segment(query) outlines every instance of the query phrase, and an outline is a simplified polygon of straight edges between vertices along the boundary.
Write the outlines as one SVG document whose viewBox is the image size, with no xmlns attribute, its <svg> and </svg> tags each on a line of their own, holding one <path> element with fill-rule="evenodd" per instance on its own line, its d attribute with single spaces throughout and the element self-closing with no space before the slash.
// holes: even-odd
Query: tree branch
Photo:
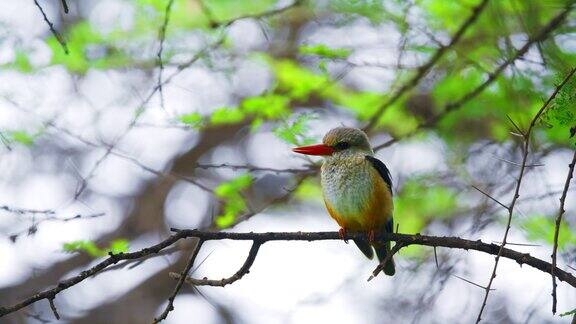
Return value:
<svg viewBox="0 0 576 324">
<path fill-rule="evenodd" d="M 478 18 L 488 3 L 488 0 L 482 0 L 472 11 L 472 13 L 459 28 L 451 39 L 448 45 L 440 47 L 425 64 L 421 65 L 417 70 L 415 75 L 385 102 L 380 106 L 369 122 L 363 129 L 367 132 L 376 126 L 378 120 L 388 107 L 392 105 L 404 94 L 416 86 L 426 75 L 444 54 L 447 51 L 454 46 L 468 29 Z"/>
<path fill-rule="evenodd" d="M 387 262 L 389 262 L 392 258 L 404 245 L 402 242 L 398 242 L 386 255 L 386 256 L 378 265 L 373 271 L 372 275 L 369 277 L 367 281 L 370 281 L 378 275 L 384 268 Z"/>
<path fill-rule="evenodd" d="M 556 285 L 557 287 L 554 268 L 556 267 L 557 259 L 558 240 L 560 228 L 561 223 L 563 215 L 565 212 L 565 203 L 571 180 L 573 176 L 576 163 L 576 150 L 575 150 L 572 161 L 569 165 L 569 169 L 562 194 L 560 200 L 560 205 L 558 215 L 556 218 L 554 236 L 553 250 L 552 257 L 552 263 L 553 267 L 551 272 L 552 280 L 552 295 L 553 299 L 552 312 L 554 315 L 556 312 L 557 302 Z"/>
<path fill-rule="evenodd" d="M 551 103 L 564 86 L 576 72 L 576 68 L 573 68 L 564 79 L 557 87 L 533 118 L 527 131 L 523 133 L 524 146 L 523 147 L 523 155 L 519 175 L 516 183 L 515 190 L 512 200 L 507 208 L 508 210 L 508 215 L 506 227 L 499 252 L 496 256 L 492 273 L 485 291 L 485 293 L 482 305 L 477 317 L 476 323 L 480 323 L 482 313 L 485 308 L 490 291 L 490 289 L 496 276 L 497 269 L 500 258 L 505 245 L 506 245 L 515 206 L 518 199 L 523 177 L 525 173 L 529 149 L 531 133 L 538 120 L 544 111 L 549 107 Z M 551 273 L 554 277 L 555 267 L 555 263 L 551 268 Z"/>
<path fill-rule="evenodd" d="M 51 298 L 60 292 L 73 286 L 99 273 L 108 267 L 121 261 L 139 259 L 159 252 L 185 238 L 194 237 L 202 241 L 215 240 L 246 240 L 256 242 L 261 245 L 270 241 L 307 241 L 340 240 L 338 232 L 279 232 L 257 233 L 210 232 L 194 230 L 175 230 L 174 234 L 157 244 L 135 252 L 112 255 L 94 266 L 68 279 L 60 281 L 55 287 L 38 293 L 14 305 L 0 308 L 0 317 L 10 314 L 38 301 Z M 443 247 L 468 250 L 473 250 L 494 255 L 501 253 L 501 257 L 507 258 L 515 261 L 521 265 L 526 264 L 534 268 L 550 274 L 552 270 L 552 264 L 524 253 L 506 248 L 502 248 L 498 245 L 485 243 L 479 240 L 474 241 L 456 237 L 440 237 L 415 234 L 415 235 L 392 233 L 382 233 L 374 239 L 382 241 L 394 241 L 404 246 L 419 245 L 434 247 Z M 561 269 L 555 268 L 554 271 L 558 279 L 576 288 L 576 277 Z M 344 238 L 349 239 L 367 239 L 364 233 L 350 233 Z"/>
<path fill-rule="evenodd" d="M 59 32 L 56 30 L 53 24 L 48 18 L 42 7 L 40 5 L 37 0 L 34 0 L 34 2 L 37 7 L 40 11 L 42 15 L 44 20 L 48 25 L 51 32 L 54 36 L 63 49 L 65 53 L 65 54 L 69 54 L 69 50 L 67 46 L 66 42 Z M 66 11 L 67 10 L 67 6 L 66 5 L 65 10 Z M 64 1 L 63 4 L 65 3 Z"/>
<path fill-rule="evenodd" d="M 479 95 L 503 73 L 505 69 L 518 59 L 522 57 L 534 44 L 544 40 L 555 30 L 560 27 L 574 6 L 571 4 L 566 7 L 557 15 L 553 18 L 541 29 L 535 35 L 531 36 L 525 44 L 511 57 L 506 60 L 491 73 L 488 74 L 488 78 L 479 86 L 456 101 L 447 103 L 441 113 L 429 118 L 403 137 L 409 137 L 414 135 L 424 128 L 428 128 L 436 124 L 437 122 L 450 113 L 463 107 L 465 104 Z M 384 143 L 374 147 L 373 150 L 378 151 L 399 141 L 399 137 L 394 137 Z"/>
<path fill-rule="evenodd" d="M 244 275 L 248 274 L 250 269 L 254 262 L 259 251 L 261 243 L 255 240 L 252 245 L 250 249 L 249 253 L 245 261 L 239 270 L 234 274 L 228 278 L 224 278 L 220 280 L 212 280 L 205 278 L 201 279 L 197 279 L 189 277 L 185 277 L 185 282 L 191 285 L 196 286 L 208 286 L 223 287 L 229 284 L 231 284 L 241 279 Z M 177 279 L 181 279 L 183 275 L 173 272 L 169 274 L 172 278 Z"/>
<path fill-rule="evenodd" d="M 168 313 L 174 309 L 173 303 L 185 280 L 185 279 L 190 271 L 199 252 L 201 247 L 205 240 L 200 239 L 197 243 L 183 271 L 181 272 L 180 277 L 175 288 L 173 292 L 168 299 L 168 303 L 165 309 L 160 316 L 154 319 L 153 323 L 156 324 L 167 318 Z"/>
</svg>

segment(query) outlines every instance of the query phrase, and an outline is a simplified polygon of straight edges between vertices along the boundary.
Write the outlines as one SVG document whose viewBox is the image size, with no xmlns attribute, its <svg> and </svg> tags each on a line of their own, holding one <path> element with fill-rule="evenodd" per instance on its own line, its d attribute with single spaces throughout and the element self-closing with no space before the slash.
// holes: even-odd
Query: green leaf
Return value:
<svg viewBox="0 0 576 324">
<path fill-rule="evenodd" d="M 363 120 L 367 120 L 373 116 L 383 101 L 383 95 L 373 92 L 363 92 L 341 91 L 336 91 L 331 95 L 336 104 L 340 105 L 355 112 L 358 119 Z"/>
<path fill-rule="evenodd" d="M 113 254 L 125 253 L 128 252 L 129 248 L 129 241 L 125 239 L 115 239 L 111 244 L 107 252 L 111 252 Z"/>
<path fill-rule="evenodd" d="M 555 223 L 555 219 L 553 216 L 537 215 L 532 215 L 532 216 L 520 219 L 518 221 L 520 226 L 525 232 L 528 240 L 543 242 L 552 245 L 554 241 Z M 568 245 L 576 244 L 576 236 L 566 222 L 562 221 L 560 228 L 558 240 L 558 248 L 562 249 Z"/>
<path fill-rule="evenodd" d="M 84 73 L 90 68 L 91 62 L 87 56 L 90 45 L 99 44 L 103 42 L 103 38 L 99 33 L 92 29 L 92 26 L 86 21 L 82 21 L 70 27 L 66 36 L 65 36 L 69 50 L 68 54 L 64 53 L 60 45 L 55 36 L 51 36 L 47 41 L 48 44 L 52 51 L 52 64 L 59 64 L 64 65 L 69 71 L 80 73 Z"/>
<path fill-rule="evenodd" d="M 27 146 L 32 146 L 34 142 L 34 136 L 31 135 L 24 131 L 13 131 L 8 133 L 10 140 L 21 144 Z"/>
<path fill-rule="evenodd" d="M 246 203 L 241 194 L 241 192 L 250 186 L 253 181 L 253 177 L 247 173 L 223 183 L 216 187 L 214 191 L 217 197 L 221 199 L 224 205 L 224 209 L 223 214 L 217 216 L 215 220 L 216 225 L 220 228 L 226 228 L 233 225 L 238 215 L 246 211 L 247 207 Z"/>
<path fill-rule="evenodd" d="M 264 122 L 265 121 L 261 118 L 255 118 L 251 123 L 250 127 L 250 131 L 253 133 L 254 133 L 261 127 Z"/>
<path fill-rule="evenodd" d="M 327 77 L 329 77 L 329 72 L 327 64 L 327 61 L 324 59 L 323 59 L 318 62 L 318 69 Z"/>
<path fill-rule="evenodd" d="M 79 240 L 71 242 L 65 243 L 64 242 L 63 247 L 64 251 L 69 252 L 78 252 L 83 251 L 87 253 L 93 257 L 99 257 L 107 255 L 105 251 L 97 247 L 94 242 L 85 240 Z"/>
<path fill-rule="evenodd" d="M 333 11 L 342 13 L 346 14 L 350 14 L 359 15 L 367 18 L 374 24 L 381 22 L 386 18 L 383 1 L 375 0 L 330 0 L 330 6 Z"/>
<path fill-rule="evenodd" d="M 94 258 L 99 257 L 107 256 L 109 252 L 115 254 L 124 253 L 128 251 L 129 247 L 129 242 L 124 239 L 117 239 L 112 241 L 109 247 L 104 249 L 99 248 L 93 241 L 85 240 L 80 240 L 69 242 L 63 244 L 63 250 L 70 253 L 75 252 L 85 252 Z"/>
<path fill-rule="evenodd" d="M 568 316 L 576 314 L 576 309 L 573 309 L 573 310 L 566 312 L 560 314 L 559 316 L 561 317 Z"/>
<path fill-rule="evenodd" d="M 416 233 L 420 232 L 428 221 L 434 219 L 444 219 L 454 214 L 457 207 L 456 193 L 450 188 L 437 184 L 431 184 L 423 177 L 417 177 L 406 182 L 399 193 L 394 202 L 395 210 L 395 214 L 403 216 L 395 221 L 399 223 L 403 233 Z"/>
<path fill-rule="evenodd" d="M 349 49 L 341 48 L 331 48 L 326 45 L 322 44 L 318 44 L 316 45 L 304 45 L 299 47 L 299 53 L 303 55 L 313 55 L 331 59 L 344 59 L 348 57 L 353 52 Z"/>
<path fill-rule="evenodd" d="M 300 66 L 294 62 L 289 60 L 276 61 L 272 59 L 269 59 L 277 78 L 277 90 L 280 92 L 286 92 L 290 98 L 304 101 L 308 99 L 313 93 L 326 88 L 329 84 L 329 79 L 327 76 L 317 74 L 305 68 Z"/>
<path fill-rule="evenodd" d="M 237 194 L 239 191 L 249 187 L 252 182 L 253 178 L 250 174 L 243 174 L 227 182 L 225 182 L 216 187 L 215 192 L 218 197 L 223 198 L 229 198 Z"/>
<path fill-rule="evenodd" d="M 236 212 L 226 211 L 224 214 L 217 216 L 215 220 L 216 226 L 222 229 L 227 228 L 233 225 L 236 219 Z"/>
<path fill-rule="evenodd" d="M 394 214 L 401 216 L 395 218 L 395 224 L 399 227 L 399 231 L 403 233 L 420 233 L 429 222 L 435 219 L 445 219 L 456 213 L 457 205 L 456 193 L 450 188 L 437 184 L 429 183 L 425 176 L 421 176 L 410 180 L 405 183 L 394 200 Z M 416 258 L 422 257 L 426 250 L 419 246 L 414 246 L 403 250 L 403 255 L 407 257 Z"/>
<path fill-rule="evenodd" d="M 245 119 L 245 113 L 238 108 L 224 107 L 216 109 L 211 115 L 210 118 L 210 124 L 214 125 L 233 124 L 240 122 Z"/>
<path fill-rule="evenodd" d="M 29 58 L 25 52 L 20 50 L 17 50 L 15 56 L 14 63 L 13 61 L 13 66 L 19 71 L 23 73 L 30 73 L 34 70 L 30 62 Z"/>
<path fill-rule="evenodd" d="M 279 138 L 285 142 L 289 144 L 298 145 L 296 146 L 308 145 L 314 143 L 315 139 L 307 134 L 310 130 L 309 126 L 309 122 L 312 120 L 317 119 L 316 115 L 312 114 L 305 114 L 298 114 L 294 120 L 295 121 L 290 122 L 286 121 L 281 125 L 274 129 L 274 134 Z"/>
<path fill-rule="evenodd" d="M 547 126 L 546 133 L 549 139 L 555 142 L 565 144 L 570 144 L 571 128 L 576 126 L 576 77 L 572 77 L 564 86 L 556 96 L 550 108 L 546 110 L 541 119 L 541 123 Z M 555 82 L 559 83 L 560 81 Z"/>
<path fill-rule="evenodd" d="M 253 0 L 249 1 L 227 0 L 220 0 L 218 1 L 210 1 L 206 3 L 211 13 L 217 21 L 224 21 L 236 18 L 240 16 L 252 14 L 257 14 L 272 9 L 271 7 L 277 3 L 277 0 Z"/>
<path fill-rule="evenodd" d="M 181 115 L 178 118 L 179 121 L 194 128 L 199 128 L 202 126 L 204 119 L 203 121 L 203 116 L 199 113 L 195 112 L 187 114 Z"/>
<path fill-rule="evenodd" d="M 297 199 L 306 200 L 320 200 L 322 196 L 321 188 L 319 183 L 315 179 L 307 178 L 299 185 L 294 194 Z"/>
<path fill-rule="evenodd" d="M 249 97 L 244 99 L 241 105 L 242 110 L 247 113 L 252 114 L 265 119 L 271 119 L 280 118 L 287 115 L 289 113 L 289 109 L 288 105 L 290 101 L 288 97 L 276 94 L 267 94 L 262 96 Z"/>
</svg>

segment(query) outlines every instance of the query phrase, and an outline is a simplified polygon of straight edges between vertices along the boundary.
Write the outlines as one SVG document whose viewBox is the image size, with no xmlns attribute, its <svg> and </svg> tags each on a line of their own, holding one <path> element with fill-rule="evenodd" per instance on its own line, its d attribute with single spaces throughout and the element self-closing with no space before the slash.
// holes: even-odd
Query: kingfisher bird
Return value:
<svg viewBox="0 0 576 324">
<path fill-rule="evenodd" d="M 393 233 L 393 215 L 392 182 L 390 172 L 384 163 L 375 157 L 367 136 L 362 130 L 356 128 L 340 127 L 331 130 L 324 136 L 322 144 L 293 148 L 294 152 L 302 154 L 324 156 L 325 158 L 321 168 L 321 185 L 325 205 L 330 215 L 340 225 L 339 236 L 345 240 L 347 231 L 362 232 L 367 232 L 367 239 L 354 239 L 355 243 L 365 256 L 372 260 L 375 251 L 380 263 L 390 251 L 390 242 L 374 242 L 375 233 L 386 232 Z M 383 270 L 385 274 L 392 276 L 395 272 L 394 260 L 390 258 Z"/>
</svg>

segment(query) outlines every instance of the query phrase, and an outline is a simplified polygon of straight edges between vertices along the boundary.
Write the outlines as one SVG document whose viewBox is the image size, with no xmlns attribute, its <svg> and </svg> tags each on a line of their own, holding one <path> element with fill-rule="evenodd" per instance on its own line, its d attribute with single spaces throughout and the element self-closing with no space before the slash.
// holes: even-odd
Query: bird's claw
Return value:
<svg viewBox="0 0 576 324">
<path fill-rule="evenodd" d="M 345 228 L 340 228 L 338 232 L 339 236 L 339 237 L 342 241 L 343 239 L 345 243 L 348 244 L 348 239 L 346 237 L 347 232 Z"/>
<path fill-rule="evenodd" d="M 375 238 L 375 232 L 372 228 L 372 230 L 369 230 L 367 234 L 368 238 L 368 241 L 370 244 L 374 242 Z"/>
</svg>

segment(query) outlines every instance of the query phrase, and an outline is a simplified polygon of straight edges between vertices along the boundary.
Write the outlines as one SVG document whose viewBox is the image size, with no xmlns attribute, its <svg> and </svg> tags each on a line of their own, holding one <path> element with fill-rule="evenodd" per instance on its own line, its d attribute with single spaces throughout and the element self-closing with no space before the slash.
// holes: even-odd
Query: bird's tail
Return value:
<svg viewBox="0 0 576 324">
<path fill-rule="evenodd" d="M 355 239 L 354 242 L 357 246 L 368 259 L 372 259 L 374 254 L 374 251 L 372 247 L 367 240 L 363 239 Z"/>
<path fill-rule="evenodd" d="M 388 240 L 388 242 L 382 243 L 378 243 L 374 244 L 374 246 L 379 262 L 382 262 L 387 256 L 391 249 L 391 244 Z M 391 256 L 384 266 L 383 271 L 386 275 L 393 276 L 395 273 L 395 266 L 394 261 L 392 257 Z"/>
</svg>

